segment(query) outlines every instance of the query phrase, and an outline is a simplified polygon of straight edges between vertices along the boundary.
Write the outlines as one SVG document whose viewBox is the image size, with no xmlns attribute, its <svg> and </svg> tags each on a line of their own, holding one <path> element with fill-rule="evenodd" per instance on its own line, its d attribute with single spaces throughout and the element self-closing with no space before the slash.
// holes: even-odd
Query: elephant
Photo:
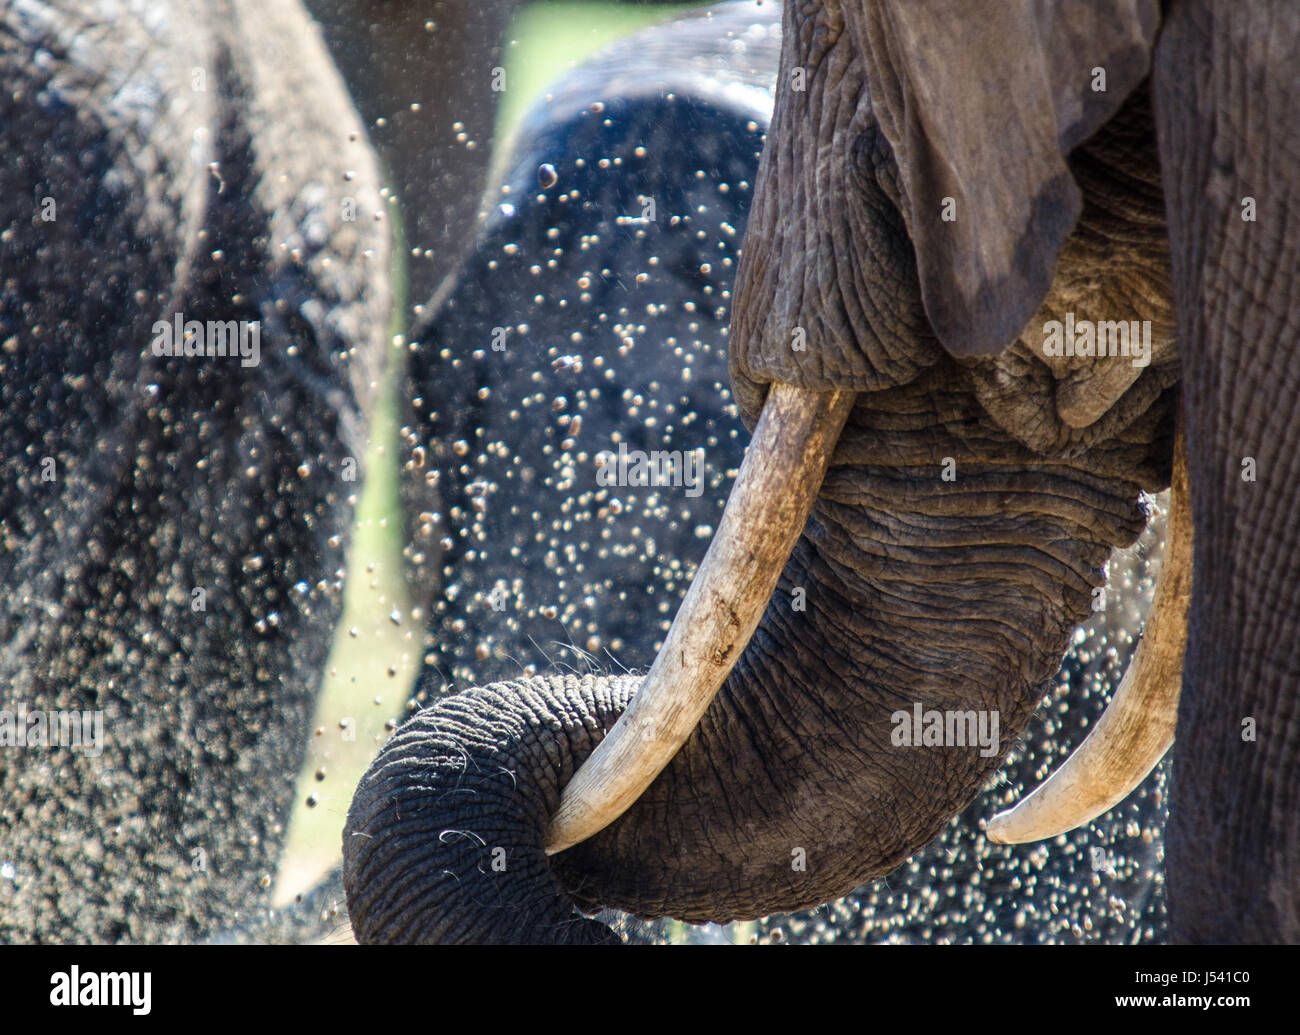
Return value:
<svg viewBox="0 0 1300 1035">
<path fill-rule="evenodd" d="M 0 309 L 0 542 L 0 743 L 0 941 L 177 941 L 207 937 L 264 911 L 341 599 L 340 578 L 390 315 L 389 230 L 378 162 L 316 29 L 297 3 L 131 0 L 105 25 L 98 3 L 8 5 L 1 18 Z M 92 739 L 49 747 L 36 717 L 93 716 Z"/>
<path fill-rule="evenodd" d="M 509 148 L 493 138 L 502 97 L 513 87 L 503 68 L 506 31 L 525 0 L 421 0 L 404 4 L 387 0 L 305 0 L 346 83 L 387 171 L 387 183 L 400 202 L 406 257 L 406 295 L 412 304 L 398 316 L 402 332 L 430 322 L 440 311 L 458 282 L 463 286 L 470 247 L 480 240 L 493 209 L 486 185 L 500 181 L 500 171 L 489 178 L 493 162 Z M 433 486 L 410 493 L 410 479 L 404 481 L 407 584 L 412 600 L 422 611 L 436 604 L 443 580 L 437 536 L 431 544 L 423 514 L 442 512 Z M 404 424 L 418 422 L 422 417 L 410 404 L 421 392 L 411 377 L 404 374 L 401 396 Z M 655 8 L 663 0 L 621 0 L 624 4 Z"/>
<path fill-rule="evenodd" d="M 558 81 L 523 119 L 492 197 L 491 218 L 440 307 L 409 336 L 403 471 L 407 514 L 426 516 L 411 535 L 416 563 L 437 555 L 447 591 L 434 607 L 426 660 L 412 704 L 424 706 L 458 686 L 559 668 L 587 671 L 600 663 L 634 671 L 648 666 L 706 546 L 706 530 L 740 463 L 743 428 L 726 389 L 726 308 L 708 304 L 732 291 L 734 243 L 743 239 L 761 142 L 771 111 L 779 44 L 779 8 L 751 3 L 722 4 L 637 33 L 601 52 Z M 1163 890 L 1154 877 L 1163 827 L 1162 770 L 1101 830 L 1081 831 L 1062 852 L 990 845 L 978 833 L 988 803 L 979 800 L 920 858 L 829 911 L 765 921 L 752 936 L 766 940 L 1130 940 L 1164 935 Z M 537 490 L 578 460 L 565 438 L 669 450 L 705 445 L 699 493 L 603 489 L 583 483 L 557 493 Z M 1052 689 L 1051 724 L 1067 724 L 1066 745 L 1098 717 L 1105 637 L 1122 633 L 1122 623 L 1109 622 L 1063 666 L 1064 678 Z M 600 404 L 610 318 L 631 312 L 645 325 L 616 346 L 637 363 L 618 372 L 615 407 Z M 1033 736 L 1002 770 L 1006 787 L 1032 783 L 1034 769 L 1054 761 L 1052 736 Z M 568 522 L 563 539 L 582 566 L 579 588 L 569 589 L 572 568 L 534 547 Z M 683 933 L 617 919 L 621 936 L 638 941 L 683 938 Z M 671 405 L 697 439 L 682 439 L 674 421 L 659 433 L 639 420 Z M 930 884 L 963 889 L 964 914 L 958 919 L 947 896 L 930 895 Z M 651 198 L 660 212 L 694 214 L 688 222 L 636 218 Z M 579 425 L 550 399 L 581 404 Z M 637 526 L 654 539 L 653 555 L 637 548 Z M 539 191 L 538 169 L 554 170 L 555 184 Z M 734 931 L 685 935 L 725 941 Z M 475 438 L 506 447 L 470 451 Z"/>
<path fill-rule="evenodd" d="M 589 915 L 608 906 L 636 916 L 722 922 L 815 906 L 890 872 L 931 841 L 989 780 L 1024 729 L 1103 584 L 1107 557 L 1135 540 L 1148 521 L 1147 495 L 1173 484 L 1168 593 L 1162 579 L 1135 694 L 1108 729 L 1156 745 L 1115 772 L 1091 772 L 1079 798 L 1111 799 L 1139 782 L 1177 728 L 1165 861 L 1171 939 L 1206 942 L 1296 941 L 1300 934 L 1297 726 L 1286 702 L 1297 668 L 1296 480 L 1285 477 L 1298 422 L 1279 394 L 1295 376 L 1297 178 L 1270 120 L 1297 101 L 1291 63 L 1300 15 L 1285 5 L 1121 0 L 1095 5 L 1006 4 L 974 21 L 945 3 L 827 0 L 784 7 L 775 108 L 761 160 L 731 303 L 728 360 L 733 397 L 753 438 L 707 552 L 647 674 L 524 673 L 441 698 L 409 719 L 383 748 L 357 790 L 344 834 L 344 878 L 353 928 L 361 942 L 617 942 L 617 935 Z M 988 831 L 1065 830 L 1092 817 L 1027 801 Z M 574 460 L 559 491 L 594 492 L 610 446 L 571 435 Z M 466 468 L 498 446 L 466 440 Z M 1099 356 L 1092 331 L 1108 326 L 1112 350 Z M 474 493 L 490 514 L 493 484 Z M 627 367 L 604 350 L 615 381 Z M 1135 322 L 1121 354 L 1119 322 Z"/>
</svg>

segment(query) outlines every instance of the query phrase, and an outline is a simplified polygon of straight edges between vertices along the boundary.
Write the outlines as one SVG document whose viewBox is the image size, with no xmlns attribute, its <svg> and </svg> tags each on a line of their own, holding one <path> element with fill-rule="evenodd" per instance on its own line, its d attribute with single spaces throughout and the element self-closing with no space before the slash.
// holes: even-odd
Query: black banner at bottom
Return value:
<svg viewBox="0 0 1300 1035">
<path fill-rule="evenodd" d="M 708 1023 L 700 1013 L 718 1011 L 728 1026 L 751 1018 L 768 1024 L 814 1012 L 834 1028 L 880 1020 L 872 1004 L 887 996 L 918 1022 L 1034 1015 L 1083 1019 L 1156 1011 L 1205 1014 L 1221 1022 L 1295 1012 L 1300 948 L 1288 947 L 777 947 L 751 951 L 726 946 L 610 949 L 502 948 L 399 948 L 235 946 L 137 947 L 12 947 L 0 949 L 0 984 L 7 1022 L 111 1019 L 125 1025 L 202 1020 L 219 1025 L 277 1020 L 337 1022 L 350 1017 L 381 1021 L 398 1010 L 427 1017 L 429 1024 L 497 1024 L 514 1016 L 563 1025 L 624 1016 L 629 1008 L 656 1023 Z M 827 1006 L 847 1021 L 828 1021 Z"/>
</svg>

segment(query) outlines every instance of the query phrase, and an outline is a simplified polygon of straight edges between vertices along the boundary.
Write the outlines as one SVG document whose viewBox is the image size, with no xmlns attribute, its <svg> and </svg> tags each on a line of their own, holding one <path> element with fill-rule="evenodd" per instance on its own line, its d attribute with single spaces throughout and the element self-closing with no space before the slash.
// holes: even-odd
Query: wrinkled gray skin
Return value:
<svg viewBox="0 0 1300 1035">
<path fill-rule="evenodd" d="M 733 284 L 736 243 L 743 237 L 779 53 L 779 8 L 744 3 L 650 29 L 608 48 L 546 90 L 552 97 L 524 117 L 487 229 L 436 317 L 412 333 L 409 398 L 416 401 L 403 456 L 408 509 L 438 515 L 416 529 L 417 557 L 446 536 L 442 573 L 448 591 L 436 607 L 430 648 L 416 700 L 425 704 L 454 687 L 530 672 L 647 667 L 707 543 L 696 530 L 716 520 L 745 436 L 725 383 L 726 296 Z M 1127 657 L 1122 612 L 1136 629 L 1143 597 L 1114 570 L 1098 631 L 1068 659 L 1049 707 L 999 776 L 998 789 L 979 799 L 923 853 L 875 886 L 817 913 L 765 923 L 758 937 L 791 940 L 1129 941 L 1164 935 L 1163 892 L 1155 877 L 1163 822 L 1160 773 L 1122 807 L 1049 853 L 1034 846 L 992 846 L 980 839 L 978 823 L 1011 787 L 1022 789 L 1082 739 Z M 680 489 L 602 489 L 584 471 L 574 486 L 555 492 L 574 456 L 560 448 L 576 414 L 582 417 L 578 441 L 600 443 L 620 434 L 633 448 L 706 449 L 705 481 L 697 498 Z M 619 214 L 639 214 L 644 196 L 690 220 L 618 224 Z M 620 920 L 620 933 L 635 940 L 668 935 Z M 458 452 L 456 442 L 503 442 L 507 449 Z M 612 321 L 635 321 L 629 344 L 610 335 Z M 539 190 L 537 170 L 548 163 L 557 171 L 554 187 Z M 613 390 L 605 376 L 607 355 L 619 362 Z M 1106 665 L 1107 638 L 1114 640 L 1120 656 Z M 494 351 L 493 328 L 512 326 Z M 961 889 L 957 902 L 931 888 Z"/>
<path fill-rule="evenodd" d="M 1286 703 L 1297 671 L 1296 479 L 1284 475 L 1299 432 L 1294 409 L 1248 386 L 1295 379 L 1297 176 L 1268 117 L 1294 107 L 1294 8 L 1172 3 L 1158 40 L 1155 9 L 1068 7 L 1036 27 L 1013 5 L 977 25 L 929 15 L 927 5 L 787 5 L 776 105 L 735 291 L 729 367 L 743 417 L 753 423 L 768 380 L 860 392 L 816 504 L 754 638 L 689 741 L 629 812 L 595 837 L 549 860 L 541 847 L 561 790 L 636 691 L 636 677 L 542 676 L 469 689 L 422 712 L 394 735 L 357 791 L 343 843 L 351 919 L 362 941 L 610 941 L 613 932 L 573 911 L 611 906 L 639 915 L 720 921 L 819 904 L 893 868 L 934 837 L 1000 763 L 973 750 L 916 751 L 891 744 L 889 714 L 910 706 L 998 709 L 1005 748 L 1024 728 L 1088 603 L 1110 550 L 1133 541 L 1146 519 L 1140 494 L 1167 485 L 1177 364 L 1170 333 L 1177 309 L 1196 532 L 1196 571 L 1167 858 L 1173 938 L 1211 942 L 1298 939 L 1296 778 L 1300 730 Z M 1081 319 L 1151 319 L 1157 357 L 1136 375 L 1101 364 L 1050 364 L 1041 357 L 1041 321 L 1072 311 Z M 1000 82 L 1019 43 L 1044 75 L 1030 84 Z M 1239 215 L 1248 194 L 1271 213 L 1251 223 Z M 1087 90 L 1091 69 L 1106 68 L 1107 92 Z M 1259 481 L 1242 482 L 1241 457 L 1258 460 Z M 1242 740 L 1242 717 L 1255 718 L 1261 740 Z M 794 327 L 807 331 L 806 353 L 789 348 Z M 956 460 L 956 482 L 938 478 L 945 456 Z M 796 68 L 807 74 L 807 90 L 786 89 Z M 957 220 L 942 219 L 943 198 L 955 199 Z M 806 590 L 807 611 L 791 606 L 795 589 Z"/>
<path fill-rule="evenodd" d="M 103 753 L 29 746 L 0 748 L 0 941 L 183 941 L 234 925 L 265 908 L 340 599 L 340 576 L 389 306 L 387 233 L 374 154 L 314 28 L 297 4 L 252 0 L 124 3 L 107 23 L 103 4 L 7 4 L 0 25 L 0 440 L 0 708 L 102 710 Z M 192 320 L 261 320 L 259 365 L 218 357 L 165 358 L 152 354 L 153 324 L 177 312 Z"/>
</svg>

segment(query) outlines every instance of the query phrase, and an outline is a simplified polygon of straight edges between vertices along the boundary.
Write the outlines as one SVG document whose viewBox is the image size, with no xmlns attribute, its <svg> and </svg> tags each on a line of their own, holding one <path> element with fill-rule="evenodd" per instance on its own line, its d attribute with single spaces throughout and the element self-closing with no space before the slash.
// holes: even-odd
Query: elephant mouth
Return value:
<svg viewBox="0 0 1300 1035">
<path fill-rule="evenodd" d="M 812 508 L 856 394 L 851 391 L 813 391 L 778 382 L 771 387 L 715 537 L 677 613 L 663 645 L 633 702 L 568 784 L 548 832 L 546 852 L 550 856 L 582 842 L 615 821 L 641 796 L 689 737 L 750 640 Z M 1017 843 L 1051 838 L 1087 823 L 1114 807 L 1138 786 L 1173 743 L 1191 590 L 1191 522 L 1185 444 L 1180 422 L 1176 442 L 1166 554 L 1143 640 L 1116 694 L 1096 727 L 1071 757 L 1030 796 L 989 822 L 988 837 L 998 843 Z"/>
</svg>

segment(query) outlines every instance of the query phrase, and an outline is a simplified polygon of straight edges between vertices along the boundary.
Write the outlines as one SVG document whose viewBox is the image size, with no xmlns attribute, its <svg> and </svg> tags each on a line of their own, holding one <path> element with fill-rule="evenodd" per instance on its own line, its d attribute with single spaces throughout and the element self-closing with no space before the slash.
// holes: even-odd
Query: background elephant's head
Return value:
<svg viewBox="0 0 1300 1035">
<path fill-rule="evenodd" d="M 572 910 L 613 906 L 638 915 L 714 921 L 756 916 L 822 902 L 892 869 L 929 840 L 973 796 L 1020 734 L 1101 584 L 1109 551 L 1134 540 L 1147 519 L 1141 494 L 1168 484 L 1175 378 L 1162 207 L 1144 78 L 1152 22 L 1115 15 L 1113 34 L 1097 23 L 1040 25 L 1023 40 L 1037 78 L 1024 101 L 1009 81 L 979 118 L 939 118 L 962 83 L 961 69 L 920 86 L 889 59 L 922 56 L 926 27 L 829 4 L 786 9 L 776 111 L 757 186 L 731 316 L 731 376 L 742 416 L 753 425 L 772 381 L 810 391 L 855 391 L 815 503 L 754 634 L 689 739 L 631 809 L 593 837 L 547 858 L 548 827 L 564 788 L 637 691 L 637 677 L 543 676 L 474 689 L 440 701 L 408 722 L 386 746 L 358 790 L 343 842 L 351 914 L 362 940 L 590 940 L 612 936 Z M 1153 327 L 1150 363 L 1061 361 L 1042 355 L 1041 323 L 1069 312 L 1081 319 L 1149 318 Z M 998 716 L 997 744 L 929 748 L 899 743 L 896 715 L 917 709 Z M 972 186 L 961 165 L 1000 140 L 995 112 L 1033 162 L 1005 182 Z M 1102 62 L 1113 70 L 1105 100 L 1071 101 L 1075 73 Z M 571 455 L 569 482 L 595 478 L 592 457 L 606 444 L 574 437 L 555 457 Z M 1026 23 L 1011 17 L 984 38 L 1005 45 Z M 466 471 L 496 447 L 467 440 Z M 602 357 L 617 378 L 625 357 L 611 348 Z M 692 213 L 659 213 L 671 226 Z M 492 484 L 478 492 L 491 514 Z"/>
</svg>

